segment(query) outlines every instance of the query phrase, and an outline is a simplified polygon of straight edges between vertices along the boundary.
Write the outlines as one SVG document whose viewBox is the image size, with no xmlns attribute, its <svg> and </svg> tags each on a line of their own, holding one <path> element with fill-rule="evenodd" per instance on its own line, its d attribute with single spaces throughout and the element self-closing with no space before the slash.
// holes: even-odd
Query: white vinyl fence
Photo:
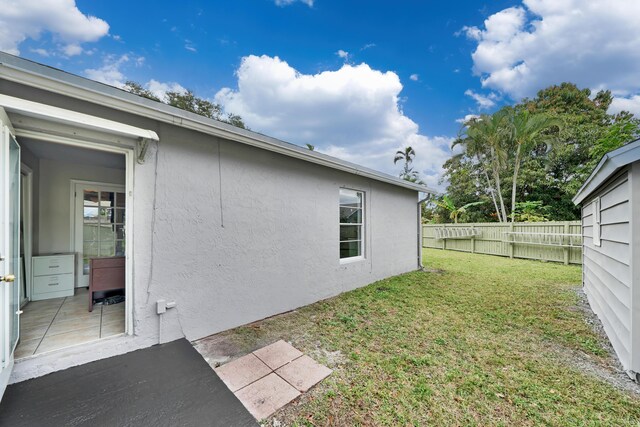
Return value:
<svg viewBox="0 0 640 427">
<path fill-rule="evenodd" d="M 568 222 L 504 223 L 427 224 L 423 225 L 423 247 L 502 256 L 513 258 L 519 258 L 561 262 L 565 264 L 582 264 L 582 230 L 580 221 Z"/>
</svg>

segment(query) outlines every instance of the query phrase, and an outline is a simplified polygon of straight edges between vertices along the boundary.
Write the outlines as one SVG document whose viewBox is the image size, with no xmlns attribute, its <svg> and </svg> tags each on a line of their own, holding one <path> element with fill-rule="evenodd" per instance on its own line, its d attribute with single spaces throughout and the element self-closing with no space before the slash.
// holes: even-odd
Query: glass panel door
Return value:
<svg viewBox="0 0 640 427">
<path fill-rule="evenodd" d="M 4 392 L 13 367 L 13 353 L 19 337 L 20 269 L 20 233 L 19 229 L 20 215 L 20 148 L 9 128 L 10 124 L 4 110 L 0 107 L 0 360 L 0 398 Z"/>
<path fill-rule="evenodd" d="M 76 199 L 80 214 L 76 216 L 76 250 L 79 254 L 78 287 L 88 286 L 89 268 L 89 262 L 90 258 L 121 256 L 125 255 L 125 219 L 126 197 L 122 187 L 106 185 L 96 185 L 76 184 Z"/>
</svg>

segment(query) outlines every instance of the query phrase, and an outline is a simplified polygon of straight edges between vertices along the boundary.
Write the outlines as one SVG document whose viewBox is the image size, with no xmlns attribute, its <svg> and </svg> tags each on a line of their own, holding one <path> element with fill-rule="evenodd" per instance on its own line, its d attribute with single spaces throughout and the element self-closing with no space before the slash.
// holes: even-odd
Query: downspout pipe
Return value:
<svg viewBox="0 0 640 427">
<path fill-rule="evenodd" d="M 418 220 L 417 225 L 417 248 L 418 258 L 417 262 L 419 271 L 424 269 L 422 258 L 422 214 L 421 205 L 425 202 L 430 199 L 432 195 L 427 193 L 427 195 L 423 198 L 418 201 L 417 206 L 418 215 L 417 216 Z"/>
</svg>

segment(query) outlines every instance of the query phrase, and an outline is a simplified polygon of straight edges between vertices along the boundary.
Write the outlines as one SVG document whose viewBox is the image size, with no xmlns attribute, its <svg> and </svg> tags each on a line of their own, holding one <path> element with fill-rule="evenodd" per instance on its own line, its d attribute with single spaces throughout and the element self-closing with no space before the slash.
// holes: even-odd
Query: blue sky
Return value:
<svg viewBox="0 0 640 427">
<path fill-rule="evenodd" d="M 0 32 L 0 49 L 116 86 L 133 79 L 162 95 L 162 90 L 188 88 L 200 96 L 222 103 L 229 111 L 240 114 L 252 129 L 299 144 L 312 143 L 321 151 L 391 173 L 398 173 L 391 160 L 396 149 L 409 144 L 417 150 L 416 167 L 430 185 L 438 186 L 442 162 L 450 155 L 449 144 L 460 128 L 459 118 L 490 111 L 566 79 L 593 89 L 607 88 L 615 91 L 617 109 L 640 111 L 639 53 L 640 35 L 630 17 L 637 15 L 624 0 L 588 0 L 454 1 L 349 2 L 334 0 L 275 0 L 195 2 L 157 2 L 54 0 L 43 3 L 36 0 L 4 0 L 9 4 L 0 14 L 0 22 L 8 31 Z"/>
</svg>

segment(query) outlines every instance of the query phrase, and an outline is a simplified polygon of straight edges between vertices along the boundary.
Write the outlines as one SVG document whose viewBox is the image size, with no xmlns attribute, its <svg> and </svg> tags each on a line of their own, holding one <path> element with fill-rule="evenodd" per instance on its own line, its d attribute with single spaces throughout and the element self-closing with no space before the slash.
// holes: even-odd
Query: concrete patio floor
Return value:
<svg viewBox="0 0 640 427">
<path fill-rule="evenodd" d="M 257 422 L 186 339 L 167 343 L 71 368 L 8 386 L 0 404 L 0 426 L 18 427 L 23 426 L 172 426 L 257 426 Z"/>
</svg>

